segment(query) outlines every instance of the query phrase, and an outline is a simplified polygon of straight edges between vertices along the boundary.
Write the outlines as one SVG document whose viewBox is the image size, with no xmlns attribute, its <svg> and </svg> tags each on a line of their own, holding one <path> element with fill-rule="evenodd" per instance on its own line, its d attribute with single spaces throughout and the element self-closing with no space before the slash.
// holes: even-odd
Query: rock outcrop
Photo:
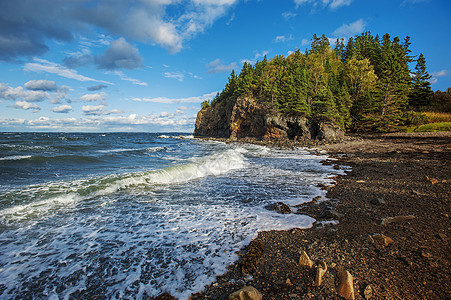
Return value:
<svg viewBox="0 0 451 300">
<path fill-rule="evenodd" d="M 236 140 L 244 138 L 253 138 L 267 140 L 339 140 L 344 136 L 344 132 L 335 124 L 302 117 L 289 117 L 275 111 L 270 111 L 264 107 L 251 97 L 232 97 L 212 107 L 204 108 L 198 112 L 194 133 L 194 137 L 202 137 L 225 138 Z"/>
</svg>

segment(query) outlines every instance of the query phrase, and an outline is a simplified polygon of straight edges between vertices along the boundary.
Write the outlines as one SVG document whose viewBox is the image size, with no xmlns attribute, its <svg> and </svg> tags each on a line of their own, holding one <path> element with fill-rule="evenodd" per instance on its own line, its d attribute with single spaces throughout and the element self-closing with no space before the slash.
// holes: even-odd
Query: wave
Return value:
<svg viewBox="0 0 451 300">
<path fill-rule="evenodd" d="M 157 147 L 151 147 L 145 148 L 133 149 L 123 148 L 125 149 L 120 148 L 116 149 L 98 150 L 97 152 L 102 153 L 112 153 L 131 152 L 158 152 L 167 150 L 168 148 L 164 146 L 159 146 Z"/>
<path fill-rule="evenodd" d="M 158 136 L 158 138 L 163 139 L 192 139 L 195 137 L 192 135 L 176 135 L 178 136 L 172 135 L 162 135 Z"/>
<path fill-rule="evenodd" d="M 12 156 L 9 156 L 0 158 L 0 161 L 12 161 L 28 159 L 32 157 L 31 155 L 16 155 Z"/>
<path fill-rule="evenodd" d="M 163 185 L 179 184 L 209 176 L 218 176 L 227 172 L 245 167 L 247 162 L 243 154 L 244 149 L 233 149 L 198 159 L 194 162 L 170 167 L 164 169 L 152 171 L 110 175 L 106 176 L 89 178 L 74 181 L 52 182 L 40 185 L 26 187 L 20 190 L 14 190 L 0 195 L 3 207 L 5 203 L 18 203 L 0 210 L 0 223 L 6 224 L 12 221 L 39 217 L 62 207 L 100 196 L 110 195 L 122 191 L 137 189 L 153 189 Z"/>
<path fill-rule="evenodd" d="M 92 156 L 74 155 L 47 156 L 35 155 L 36 156 L 28 155 L 16 155 L 14 156 L 8 156 L 0 159 L 6 162 L 9 161 L 13 161 L 37 163 L 40 164 L 52 162 L 61 162 L 82 163 L 90 163 L 102 161 L 100 159 Z"/>
</svg>

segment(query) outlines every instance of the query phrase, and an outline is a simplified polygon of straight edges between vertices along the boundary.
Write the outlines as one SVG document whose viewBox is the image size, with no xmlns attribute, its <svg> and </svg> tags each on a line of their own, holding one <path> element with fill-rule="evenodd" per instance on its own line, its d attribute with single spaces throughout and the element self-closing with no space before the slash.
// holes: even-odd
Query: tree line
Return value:
<svg viewBox="0 0 451 300">
<path fill-rule="evenodd" d="M 431 77 L 426 70 L 426 60 L 422 52 L 416 59 L 411 54 L 409 36 L 402 41 L 397 37 L 391 38 L 387 32 L 381 39 L 378 35 L 373 36 L 369 31 L 346 40 L 338 38 L 333 49 L 325 36 L 313 36 L 311 46 L 304 54 L 298 49 L 286 57 L 279 55 L 268 60 L 266 56 L 262 60 L 252 64 L 245 62 L 239 75 L 233 69 L 224 88 L 211 102 L 202 102 L 202 107 L 219 105 L 231 97 L 246 96 L 252 97 L 270 111 L 277 111 L 287 116 L 298 116 L 333 122 L 345 129 L 369 131 L 389 131 L 406 122 L 408 110 L 419 110 L 434 106 L 434 96 L 429 81 Z M 416 62 L 415 70 L 410 70 L 409 65 Z"/>
</svg>

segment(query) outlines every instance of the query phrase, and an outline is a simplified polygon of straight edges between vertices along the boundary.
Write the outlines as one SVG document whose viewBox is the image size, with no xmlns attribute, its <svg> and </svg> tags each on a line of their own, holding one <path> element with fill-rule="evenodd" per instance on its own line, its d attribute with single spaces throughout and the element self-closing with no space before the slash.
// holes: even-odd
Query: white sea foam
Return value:
<svg viewBox="0 0 451 300">
<path fill-rule="evenodd" d="M 1 158 L 0 157 L 0 161 L 16 160 L 20 160 L 27 159 L 33 157 L 30 155 L 15 155 L 13 156 L 9 156 Z"/>
<path fill-rule="evenodd" d="M 309 217 L 296 214 L 283 215 L 265 209 L 266 205 L 278 201 L 293 205 L 307 201 L 317 195 L 325 196 L 325 192 L 316 186 L 319 182 L 326 184 L 332 183 L 330 173 L 341 172 L 319 162 L 325 157 L 314 156 L 307 151 L 280 151 L 253 145 L 235 146 L 205 143 L 210 147 L 204 156 L 194 156 L 174 166 L 154 171 L 105 176 L 66 182 L 51 183 L 22 189 L 17 197 L 27 199 L 28 195 L 33 199 L 0 212 L 2 216 L 13 222 L 18 218 L 26 219 L 21 225 L 0 233 L 0 261 L 5 262 L 0 271 L 0 280 L 6 288 L 0 298 L 30 291 L 25 297 L 69 299 L 77 293 L 82 298 L 91 298 L 85 291 L 95 291 L 110 299 L 141 299 L 145 296 L 155 296 L 165 291 L 181 299 L 188 299 L 191 293 L 200 291 L 217 276 L 227 271 L 227 266 L 237 259 L 236 251 L 248 243 L 260 230 L 310 228 L 315 220 Z M 37 216 L 29 216 L 33 211 L 37 212 Z"/>
</svg>

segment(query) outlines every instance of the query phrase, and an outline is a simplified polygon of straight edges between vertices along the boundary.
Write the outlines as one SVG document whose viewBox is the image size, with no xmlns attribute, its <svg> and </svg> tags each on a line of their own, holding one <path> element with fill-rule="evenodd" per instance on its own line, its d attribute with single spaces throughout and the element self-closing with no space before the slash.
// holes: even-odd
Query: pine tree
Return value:
<svg viewBox="0 0 451 300">
<path fill-rule="evenodd" d="M 433 95 L 430 82 L 431 75 L 429 75 L 426 69 L 426 60 L 422 52 L 417 60 L 417 63 L 415 69 L 416 70 L 412 79 L 412 88 L 411 92 L 409 96 L 409 105 L 417 109 L 429 105 Z"/>
</svg>

